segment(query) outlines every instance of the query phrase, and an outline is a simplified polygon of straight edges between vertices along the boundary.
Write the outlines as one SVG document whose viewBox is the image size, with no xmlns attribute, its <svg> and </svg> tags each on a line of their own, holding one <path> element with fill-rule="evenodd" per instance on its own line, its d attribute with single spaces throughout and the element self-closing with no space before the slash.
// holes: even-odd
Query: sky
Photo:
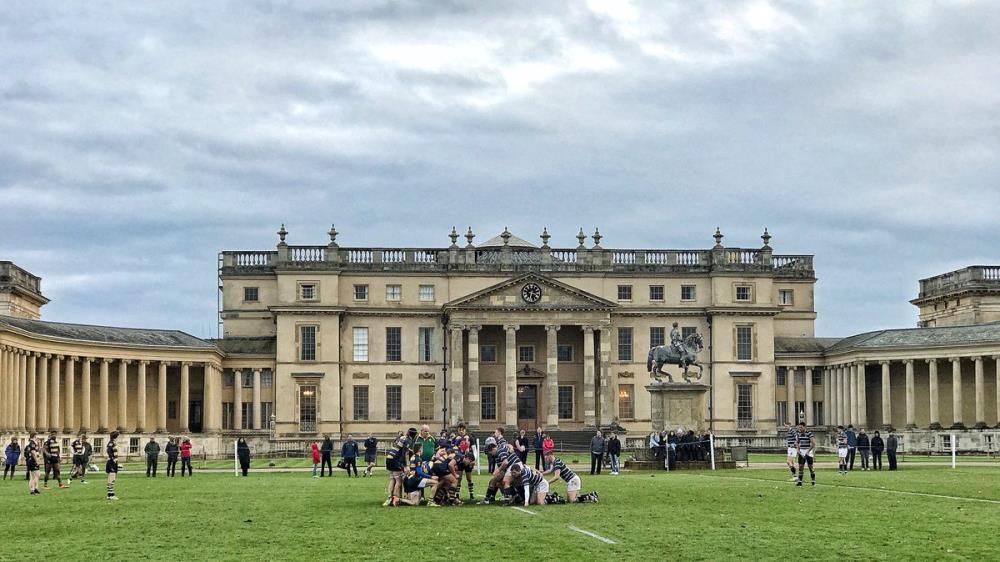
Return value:
<svg viewBox="0 0 1000 562">
<path fill-rule="evenodd" d="M 728 246 L 758 248 L 766 226 L 776 254 L 815 254 L 817 336 L 838 336 L 916 324 L 917 279 L 974 264 L 1000 264 L 1000 41 L 995 40 L 1000 2 L 760 2 L 498 1 L 358 2 L 241 0 L 230 2 L 7 2 L 0 17 L 0 256 L 42 277 L 46 320 L 181 330 L 202 337 L 215 337 L 218 251 L 273 249 L 279 224 L 286 224 L 290 244 L 325 244 L 333 222 L 343 246 L 447 246 L 450 228 L 472 227 L 481 242 L 507 228 L 533 243 L 546 226 L 554 247 L 575 247 L 577 230 L 600 228 L 605 248 L 709 248 L 718 225 Z"/>
</svg>

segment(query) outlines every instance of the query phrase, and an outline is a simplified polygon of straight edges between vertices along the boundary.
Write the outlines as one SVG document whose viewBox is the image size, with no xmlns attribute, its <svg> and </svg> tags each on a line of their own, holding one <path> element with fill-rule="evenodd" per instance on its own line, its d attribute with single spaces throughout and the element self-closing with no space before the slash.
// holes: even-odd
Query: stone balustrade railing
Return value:
<svg viewBox="0 0 1000 562">
<path fill-rule="evenodd" d="M 277 251 L 222 251 L 222 273 L 264 272 L 275 268 L 413 271 L 542 271 L 565 272 L 578 271 L 609 272 L 683 272 L 720 270 L 771 273 L 777 276 L 810 278 L 814 275 L 812 255 L 773 255 L 769 249 L 718 248 L 710 250 L 634 249 L 579 248 L 573 249 L 507 247 L 395 248 L 352 248 L 333 246 L 279 246 Z"/>
<path fill-rule="evenodd" d="M 993 288 L 1000 289 L 1000 265 L 992 266 L 972 266 L 925 279 L 920 280 L 920 292 L 918 298 L 937 296 L 964 289 L 987 288 Z"/>
<path fill-rule="evenodd" d="M 20 287 L 37 294 L 41 294 L 41 287 L 40 289 L 41 278 L 34 275 L 19 267 L 11 262 L 5 261 L 0 263 L 0 285 L 7 284 Z"/>
</svg>

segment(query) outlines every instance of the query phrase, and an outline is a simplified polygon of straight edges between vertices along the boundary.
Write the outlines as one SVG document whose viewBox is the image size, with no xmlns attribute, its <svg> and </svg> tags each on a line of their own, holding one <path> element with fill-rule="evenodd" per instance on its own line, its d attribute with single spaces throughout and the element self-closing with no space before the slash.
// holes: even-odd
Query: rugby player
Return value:
<svg viewBox="0 0 1000 562">
<path fill-rule="evenodd" d="M 800 422 L 796 434 L 796 449 L 798 460 L 798 477 L 797 486 L 802 486 L 803 473 L 807 464 L 810 473 L 812 486 L 816 486 L 816 481 L 814 465 L 815 438 L 812 432 L 807 429 L 805 422 Z"/>
<path fill-rule="evenodd" d="M 40 449 L 40 445 L 35 433 L 31 432 L 24 449 L 24 455 L 29 483 L 29 491 L 30 495 L 36 495 L 41 493 L 38 489 L 39 471 L 39 463 L 42 459 Z"/>
<path fill-rule="evenodd" d="M 408 461 L 406 457 L 409 452 L 417 433 L 416 428 L 410 427 L 404 436 L 401 432 L 387 452 L 385 465 L 389 476 L 387 490 L 388 498 L 383 506 L 395 505 L 402 492 L 403 471 Z"/>
<path fill-rule="evenodd" d="M 791 473 L 790 481 L 796 481 L 796 473 L 797 441 L 797 434 L 795 426 L 789 424 L 786 435 L 786 444 L 787 450 L 786 463 Z"/>
<path fill-rule="evenodd" d="M 847 460 L 849 452 L 848 442 L 848 438 L 844 427 L 842 425 L 837 427 L 838 432 L 837 437 L 838 470 L 838 473 L 842 475 L 846 475 L 848 470 Z"/>
<path fill-rule="evenodd" d="M 107 476 L 107 500 L 118 500 L 114 490 L 114 485 L 118 471 L 121 468 L 117 461 L 118 457 L 118 449 L 116 444 L 116 440 L 120 434 L 118 431 L 113 431 L 110 435 L 109 440 L 106 446 L 106 457 L 107 459 L 105 469 Z"/>
<path fill-rule="evenodd" d="M 57 482 L 60 488 L 68 488 L 61 482 L 60 462 L 61 448 L 55 431 L 52 431 L 48 439 L 44 442 L 42 452 L 45 462 L 45 467 L 44 488 L 48 488 L 48 482 L 50 473 Z"/>
<path fill-rule="evenodd" d="M 511 484 L 519 488 L 523 487 L 524 496 L 523 505 L 527 506 L 531 504 L 542 505 L 546 503 L 545 499 L 549 489 L 549 483 L 540 472 L 522 464 L 516 464 L 511 469 Z"/>
</svg>

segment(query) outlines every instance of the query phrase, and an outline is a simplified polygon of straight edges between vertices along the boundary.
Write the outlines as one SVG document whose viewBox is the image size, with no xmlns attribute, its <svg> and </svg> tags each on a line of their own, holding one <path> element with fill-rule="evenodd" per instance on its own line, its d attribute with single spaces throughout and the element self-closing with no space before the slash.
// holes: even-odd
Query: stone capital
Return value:
<svg viewBox="0 0 1000 562">
<path fill-rule="evenodd" d="M 123 365 L 128 365 L 132 363 L 133 361 L 134 360 L 125 359 L 121 359 L 120 358 L 119 363 Z"/>
<path fill-rule="evenodd" d="M 592 334 L 597 328 L 597 327 L 590 325 L 586 325 L 582 326 L 584 332 L 590 334 Z"/>
<path fill-rule="evenodd" d="M 481 330 L 482 330 L 482 325 L 468 325 L 467 328 L 470 332 L 477 332 Z"/>
<path fill-rule="evenodd" d="M 188 361 L 184 361 L 180 362 L 180 364 L 181 367 L 190 367 L 192 364 L 192 362 Z"/>
<path fill-rule="evenodd" d="M 913 359 L 906 359 L 902 362 L 906 365 L 913 365 L 914 361 Z"/>
<path fill-rule="evenodd" d="M 949 361 L 953 363 L 960 363 L 962 359 L 961 357 L 952 357 L 948 359 L 950 360 Z"/>
<path fill-rule="evenodd" d="M 981 356 L 976 356 L 972 359 L 977 363 L 981 363 L 982 362 L 984 358 Z"/>
<path fill-rule="evenodd" d="M 145 366 L 150 364 L 152 362 L 149 360 L 140 360 L 139 359 L 138 364 Z"/>
<path fill-rule="evenodd" d="M 103 357 L 99 359 L 102 363 L 109 364 L 113 361 L 115 361 L 113 359 L 105 357 Z"/>
<path fill-rule="evenodd" d="M 925 359 L 924 361 L 929 365 L 934 364 L 939 360 L 935 359 Z"/>
<path fill-rule="evenodd" d="M 462 324 L 454 323 L 452 323 L 448 325 L 448 330 L 454 332 L 460 332 L 464 330 L 465 328 L 466 327 Z"/>
<path fill-rule="evenodd" d="M 560 330 L 561 326 L 562 325 L 555 325 L 549 324 L 551 325 L 545 325 L 545 330 L 548 331 L 556 331 Z"/>
<path fill-rule="evenodd" d="M 509 332 L 511 331 L 515 331 L 519 330 L 520 326 L 521 325 L 515 324 L 505 324 L 504 327 L 505 331 Z"/>
<path fill-rule="evenodd" d="M 892 362 L 889 360 L 879 360 L 879 364 L 884 366 L 887 365 L 888 365 Z"/>
<path fill-rule="evenodd" d="M 858 360 L 854 362 L 854 365 L 858 367 L 863 368 L 867 365 L 867 361 L 865 360 Z"/>
</svg>

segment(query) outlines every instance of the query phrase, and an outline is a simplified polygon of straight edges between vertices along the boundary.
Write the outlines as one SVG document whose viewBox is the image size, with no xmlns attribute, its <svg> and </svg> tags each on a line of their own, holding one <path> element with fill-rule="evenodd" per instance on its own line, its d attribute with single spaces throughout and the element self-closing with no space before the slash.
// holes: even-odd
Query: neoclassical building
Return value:
<svg viewBox="0 0 1000 562">
<path fill-rule="evenodd" d="M 477 245 L 471 228 L 463 235 L 452 229 L 449 246 L 438 248 L 340 247 L 333 227 L 326 245 L 290 245 L 283 226 L 274 250 L 221 252 L 219 262 L 221 339 L 203 340 L 177 331 L 114 328 L 41 321 L 41 280 L 9 262 L 0 262 L 0 410 L 0 434 L 52 429 L 66 435 L 84 431 L 99 435 L 118 428 L 136 445 L 148 433 L 192 433 L 210 451 L 229 447 L 235 435 L 293 443 L 325 434 L 389 433 L 413 424 L 525 427 L 569 431 L 615 426 L 639 436 L 651 430 L 647 350 L 667 342 L 674 322 L 685 336 L 697 332 L 706 344 L 699 356 L 706 395 L 703 427 L 723 439 L 754 444 L 772 443 L 780 427 L 799 418 L 821 431 L 838 423 L 900 430 L 911 449 L 945 447 L 955 431 L 964 448 L 992 448 L 1000 398 L 1000 324 L 995 323 L 1000 295 L 1000 267 L 974 267 L 920 282 L 920 328 L 881 331 L 844 338 L 815 338 L 814 273 L 812 255 L 775 255 L 766 229 L 759 248 L 726 247 L 718 228 L 710 249 L 604 249 L 600 232 L 578 234 L 576 247 L 553 248 L 544 229 L 538 246 L 507 232 Z M 665 369 L 680 381 L 677 366 Z"/>
</svg>

